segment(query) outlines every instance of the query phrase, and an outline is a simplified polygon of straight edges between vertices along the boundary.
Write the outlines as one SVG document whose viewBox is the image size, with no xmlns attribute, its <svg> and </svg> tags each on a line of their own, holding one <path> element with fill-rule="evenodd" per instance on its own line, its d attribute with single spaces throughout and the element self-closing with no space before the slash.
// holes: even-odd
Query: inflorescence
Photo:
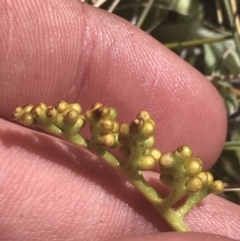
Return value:
<svg viewBox="0 0 240 241">
<path fill-rule="evenodd" d="M 184 215 L 188 213 L 197 203 L 210 193 L 218 193 L 223 191 L 224 187 L 222 181 L 214 181 L 211 172 L 202 172 L 202 161 L 199 157 L 194 157 L 191 148 L 187 146 L 181 146 L 172 153 L 162 154 L 158 149 L 154 148 L 155 141 L 154 134 L 156 124 L 147 111 L 141 111 L 130 124 L 124 124 L 120 126 L 116 121 L 117 113 L 115 109 L 110 107 L 105 106 L 100 103 L 96 103 L 83 115 L 81 106 L 77 103 L 70 104 L 64 101 L 60 101 L 55 107 L 46 105 L 42 103 L 36 106 L 30 105 L 23 107 L 16 107 L 14 113 L 15 119 L 24 125 L 28 126 L 35 125 L 40 127 L 49 133 L 60 137 L 71 143 L 86 149 L 99 156 L 106 162 L 116 169 L 125 174 L 130 182 L 149 200 L 156 209 L 165 219 L 174 230 L 181 231 L 190 231 L 184 221 Z M 160 181 L 165 185 L 171 188 L 169 195 L 165 198 L 150 185 L 142 175 L 142 171 L 151 170 L 158 164 L 160 168 Z M 90 124 L 91 138 L 87 139 L 81 136 L 79 132 L 86 124 Z M 118 148 L 127 161 L 122 162 L 108 150 L 114 148 Z M 172 206 L 177 203 L 182 199 L 186 200 L 177 209 Z"/>
</svg>

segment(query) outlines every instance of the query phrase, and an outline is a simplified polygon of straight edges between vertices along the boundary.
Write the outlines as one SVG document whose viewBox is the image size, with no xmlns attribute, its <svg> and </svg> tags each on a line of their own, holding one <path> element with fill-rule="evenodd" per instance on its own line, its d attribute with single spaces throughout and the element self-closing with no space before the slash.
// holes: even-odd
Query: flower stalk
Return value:
<svg viewBox="0 0 240 241">
<path fill-rule="evenodd" d="M 154 147 L 155 143 L 154 133 L 156 125 L 149 113 L 145 111 L 141 111 L 131 123 L 120 125 L 116 122 L 117 112 L 114 108 L 105 106 L 100 103 L 96 103 L 88 110 L 83 115 L 81 106 L 77 103 L 68 103 L 61 100 L 55 107 L 46 105 L 42 103 L 36 106 L 30 105 L 23 107 L 16 107 L 14 113 L 15 119 L 25 126 L 35 125 L 40 127 L 50 134 L 57 136 L 71 143 L 88 150 L 97 155 L 114 168 L 125 175 L 135 188 L 139 190 L 142 194 L 165 219 L 172 228 L 177 231 L 190 231 L 189 227 L 184 223 L 184 216 L 199 202 L 210 193 L 215 193 L 222 192 L 224 188 L 222 181 L 214 181 L 210 172 L 202 172 L 202 161 L 199 157 L 194 157 L 190 147 L 183 145 L 171 153 L 162 154 L 159 150 Z M 146 181 L 142 173 L 153 169 L 158 164 L 161 172 L 159 180 L 165 185 L 172 188 L 166 199 Z M 90 125 L 91 135 L 89 140 L 80 135 L 80 131 L 88 124 Z M 110 150 L 117 147 L 125 159 L 125 161 L 120 160 L 112 154 Z M 179 208 L 172 208 L 180 201 L 182 201 L 185 200 Z"/>
</svg>

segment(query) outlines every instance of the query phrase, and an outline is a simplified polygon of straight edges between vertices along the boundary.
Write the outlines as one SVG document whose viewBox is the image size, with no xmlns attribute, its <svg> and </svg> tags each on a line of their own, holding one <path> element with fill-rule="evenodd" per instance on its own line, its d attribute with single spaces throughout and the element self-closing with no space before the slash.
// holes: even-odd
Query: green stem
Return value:
<svg viewBox="0 0 240 241">
<path fill-rule="evenodd" d="M 229 142 L 225 142 L 224 146 L 224 150 L 240 150 L 240 141 L 227 141 Z"/>
<path fill-rule="evenodd" d="M 147 5 L 144 9 L 136 25 L 136 26 L 140 28 L 142 25 L 151 8 L 154 3 L 155 0 L 149 0 L 148 4 Z"/>
<path fill-rule="evenodd" d="M 192 194 L 191 196 L 188 196 L 187 200 L 185 202 L 176 212 L 177 213 L 181 216 L 183 216 L 187 214 L 191 209 L 195 207 L 197 203 L 199 203 L 202 199 L 208 195 L 208 194 L 207 190 L 204 189 L 200 191 L 200 192 Z"/>
<path fill-rule="evenodd" d="M 122 168 L 119 160 L 109 152 L 103 148 L 101 148 L 101 154 L 98 154 L 99 158 L 100 157 L 111 166 L 117 169 L 118 170 L 122 170 Z"/>
<path fill-rule="evenodd" d="M 134 170 L 130 170 L 127 168 L 123 170 L 126 175 L 127 175 L 128 179 L 136 189 L 138 189 L 143 196 L 153 205 L 158 212 L 175 231 L 190 231 L 190 230 L 184 222 L 183 220 L 183 216 L 176 212 L 170 207 L 166 208 L 165 206 L 161 205 L 162 204 L 164 200 L 158 192 L 151 186 L 149 184 L 144 178 L 141 173 L 141 171 Z"/>
<path fill-rule="evenodd" d="M 240 56 L 240 42 L 239 37 L 236 26 L 234 19 L 234 17 L 230 3 L 230 1 L 228 0 L 223 0 L 223 4 L 225 8 L 227 14 L 227 18 L 232 31 L 232 35 L 233 35 L 236 47 L 236 48 L 238 52 L 239 58 Z"/>
<path fill-rule="evenodd" d="M 141 192 L 146 199 L 150 201 L 153 205 L 157 205 L 161 200 L 162 202 L 162 198 L 159 193 L 157 193 L 155 189 L 146 181 L 142 175 L 141 171 L 135 170 L 128 170 L 128 168 L 124 168 L 124 172 L 127 176 L 129 180 L 132 184 L 135 187 Z"/>
<path fill-rule="evenodd" d="M 185 195 L 185 191 L 181 189 L 175 189 L 173 190 L 172 190 L 168 196 L 161 202 L 160 206 L 163 208 L 168 209 L 166 208 L 171 208 L 173 204 L 174 204 L 178 201 Z"/>
<path fill-rule="evenodd" d="M 178 49 L 185 47 L 191 47 L 200 45 L 208 43 L 212 43 L 224 41 L 230 39 L 232 39 L 232 35 L 226 35 L 222 36 L 213 38 L 209 38 L 199 39 L 187 41 L 181 42 L 177 42 L 165 44 L 165 46 L 171 49 L 180 48 Z"/>
<path fill-rule="evenodd" d="M 85 139 L 80 135 L 79 134 L 71 135 L 63 135 L 65 134 L 62 135 L 63 139 L 64 139 L 76 145 L 86 149 L 87 147 L 87 143 Z"/>
</svg>

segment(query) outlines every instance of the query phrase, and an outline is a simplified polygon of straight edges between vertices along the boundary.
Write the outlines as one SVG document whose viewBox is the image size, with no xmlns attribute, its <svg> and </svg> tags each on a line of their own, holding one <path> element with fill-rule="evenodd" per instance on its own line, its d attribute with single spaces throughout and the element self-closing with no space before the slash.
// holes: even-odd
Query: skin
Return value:
<svg viewBox="0 0 240 241">
<path fill-rule="evenodd" d="M 0 3 L 0 92 L 0 175 L 0 240 L 132 240 L 194 240 L 192 241 L 217 239 L 223 241 L 240 238 L 240 207 L 213 195 L 206 198 L 184 219 L 195 233 L 170 233 L 169 228 L 148 202 L 118 174 L 99 159 L 87 152 L 47 135 L 24 128 L 11 122 L 11 114 L 14 106 L 43 102 L 53 105 L 62 99 L 71 102 L 80 102 L 84 110 L 97 101 L 114 107 L 119 111 L 119 123 L 130 122 L 140 110 L 148 110 L 157 123 L 156 146 L 163 152 L 172 151 L 182 144 L 188 144 L 193 148 L 195 155 L 202 157 L 206 169 L 212 166 L 220 154 L 226 136 L 226 114 L 221 99 L 214 88 L 203 76 L 156 41 L 127 22 L 115 16 L 73 0 L 48 0 L 44 1 L 24 0 L 8 0 Z M 147 179 L 160 190 L 157 172 L 148 172 Z"/>
</svg>

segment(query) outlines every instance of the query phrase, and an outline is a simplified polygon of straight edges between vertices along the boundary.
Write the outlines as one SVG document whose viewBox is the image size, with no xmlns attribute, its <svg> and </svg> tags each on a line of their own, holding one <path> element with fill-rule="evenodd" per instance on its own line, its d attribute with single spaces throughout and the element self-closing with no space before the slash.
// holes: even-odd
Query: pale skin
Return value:
<svg viewBox="0 0 240 241">
<path fill-rule="evenodd" d="M 220 154 L 226 136 L 226 114 L 221 99 L 215 90 L 204 77 L 156 41 L 130 24 L 112 15 L 73 0 L 51 0 L 45 1 L 23 0 L 11 0 L 1 3 L 0 8 L 0 95 L 0 121 L 0 240 L 132 240 L 147 240 L 159 240 L 212 240 L 219 234 L 218 240 L 223 241 L 240 238 L 240 207 L 213 195 L 208 197 L 185 218 L 186 222 L 195 233 L 166 233 L 170 230 L 152 207 L 138 192 L 126 183 L 125 179 L 105 164 L 88 153 L 48 136 L 25 128 L 10 122 L 13 109 L 16 105 L 42 102 L 53 105 L 62 99 L 72 102 L 79 102 L 85 110 L 98 101 L 114 107 L 118 110 L 120 123 L 131 121 L 140 110 L 147 110 L 158 124 L 156 133 L 157 147 L 163 152 L 175 150 L 179 145 L 186 144 L 190 145 L 196 154 L 202 158 L 206 169 L 210 168 Z M 158 174 L 152 171 L 148 176 L 152 184 L 158 188 Z"/>
</svg>

